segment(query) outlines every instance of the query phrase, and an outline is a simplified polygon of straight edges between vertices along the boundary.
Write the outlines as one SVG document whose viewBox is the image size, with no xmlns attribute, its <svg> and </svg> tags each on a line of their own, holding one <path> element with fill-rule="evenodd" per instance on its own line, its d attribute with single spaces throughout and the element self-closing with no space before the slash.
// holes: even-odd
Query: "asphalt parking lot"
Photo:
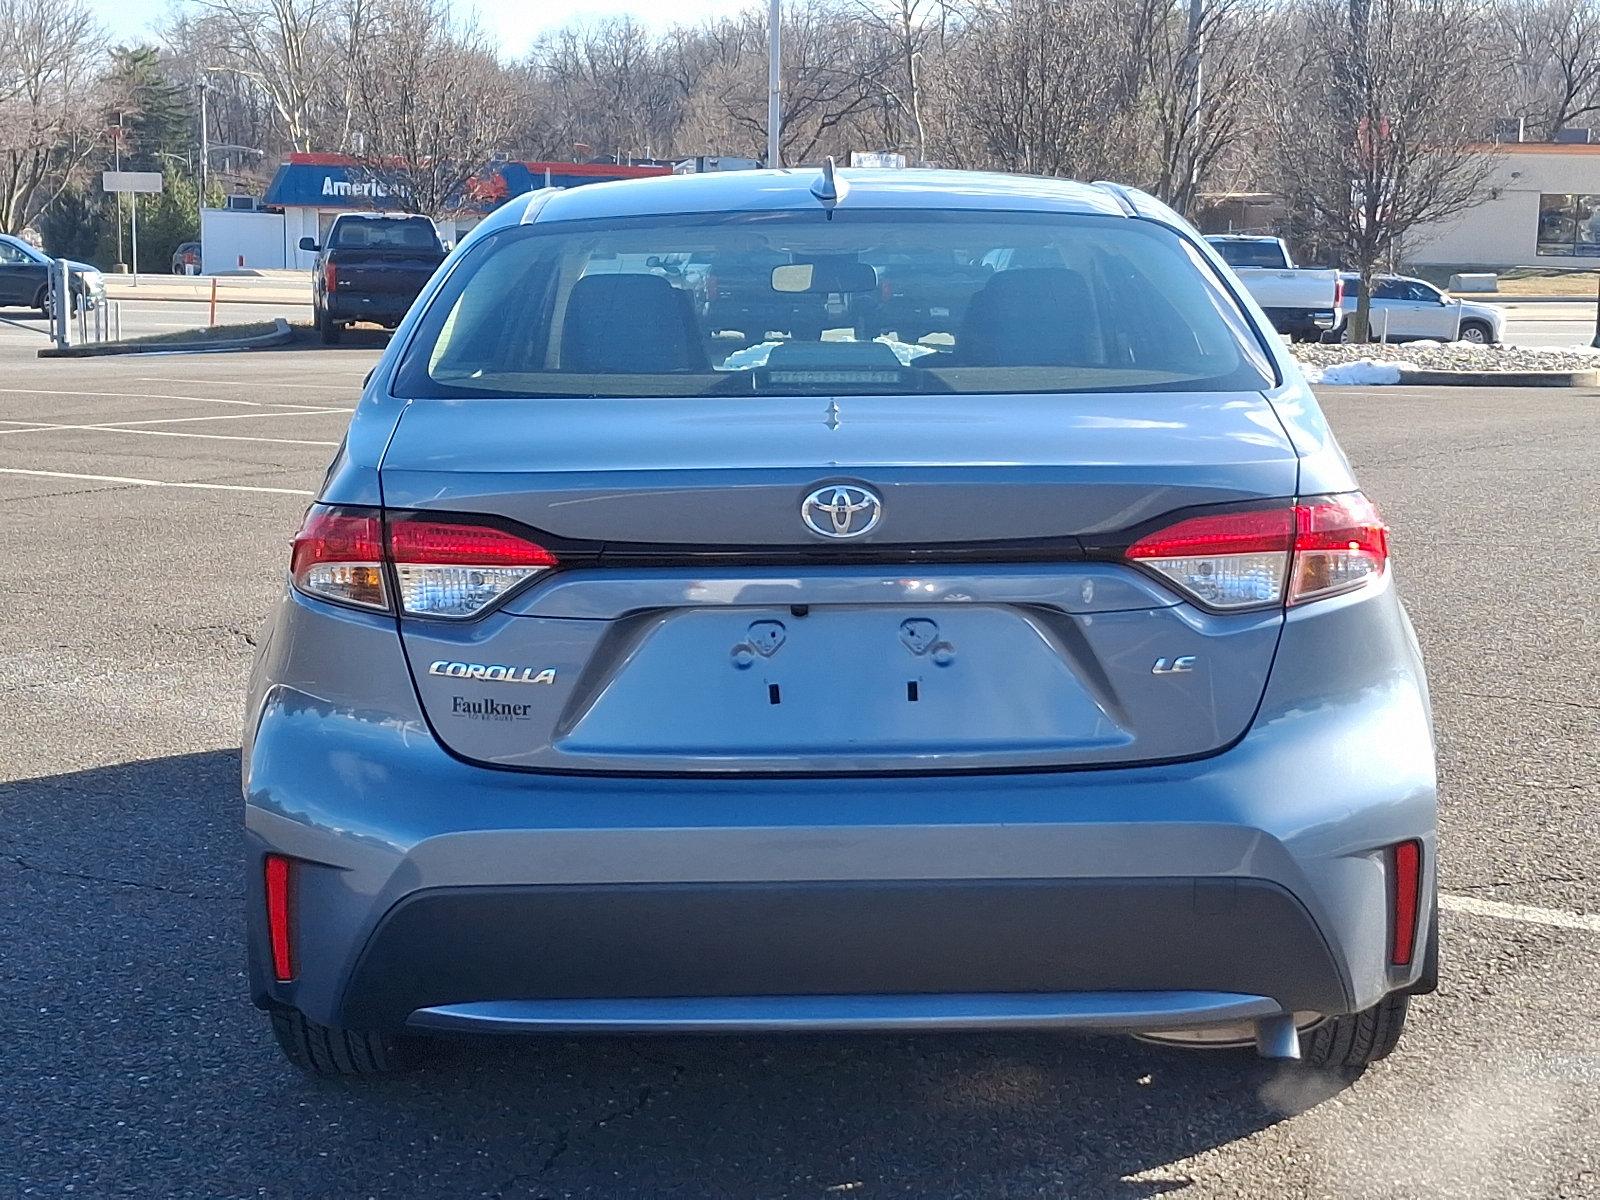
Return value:
<svg viewBox="0 0 1600 1200">
<path fill-rule="evenodd" d="M 280 586 L 290 537 L 333 452 L 378 343 L 242 355 L 38 361 L 22 343 L 0 338 L 0 853 L 1 1187 L 21 1196 L 368 1197 L 983 1197 L 1600 1197 L 1600 734 L 1599 473 L 1593 435 L 1600 394 L 1580 391 L 1329 389 L 1325 406 L 1371 494 L 1394 525 L 1398 570 L 1431 667 L 1442 768 L 1444 986 L 1417 1005 L 1398 1054 L 1346 1088 L 1231 1053 L 1187 1054 L 1120 1040 L 1031 1036 L 610 1040 L 447 1045 L 427 1073 L 376 1083 L 311 1082 L 284 1064 L 247 996 L 242 968 L 238 759 L 242 685 L 258 624 Z"/>
</svg>

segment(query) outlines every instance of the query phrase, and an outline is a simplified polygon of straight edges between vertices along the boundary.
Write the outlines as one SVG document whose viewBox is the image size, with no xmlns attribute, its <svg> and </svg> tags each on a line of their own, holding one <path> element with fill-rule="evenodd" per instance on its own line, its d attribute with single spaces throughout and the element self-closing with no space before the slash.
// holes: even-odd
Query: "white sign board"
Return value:
<svg viewBox="0 0 1600 1200">
<path fill-rule="evenodd" d="M 102 187 L 106 193 L 142 193 L 153 194 L 162 192 L 162 176 L 160 172 L 114 171 L 103 171 L 102 176 Z"/>
<path fill-rule="evenodd" d="M 897 153 L 852 151 L 850 155 L 850 167 L 884 168 L 905 169 L 907 161 L 905 155 Z"/>
</svg>

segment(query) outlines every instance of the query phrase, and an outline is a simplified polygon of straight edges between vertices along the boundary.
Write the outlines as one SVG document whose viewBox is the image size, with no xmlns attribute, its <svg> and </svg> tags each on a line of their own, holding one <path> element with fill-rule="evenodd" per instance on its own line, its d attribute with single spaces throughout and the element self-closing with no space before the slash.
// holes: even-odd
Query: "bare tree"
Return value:
<svg viewBox="0 0 1600 1200">
<path fill-rule="evenodd" d="M 1301 62 L 1286 76 L 1276 104 L 1275 165 L 1280 189 L 1294 214 L 1321 227 L 1335 240 L 1362 279 L 1361 296 L 1350 330 L 1356 341 L 1367 336 L 1371 278 L 1381 260 L 1395 255 L 1403 236 L 1419 227 L 1455 216 L 1485 199 L 1492 162 L 1479 143 L 1485 118 L 1480 84 L 1493 67 L 1484 50 L 1470 39 L 1447 38 L 1446 30 L 1482 28 L 1483 11 L 1474 0 L 1305 0 L 1300 10 Z"/>
<path fill-rule="evenodd" d="M 825 0 L 804 0 L 785 6 L 781 70 L 784 100 L 779 138 L 785 163 L 805 162 L 823 153 L 844 153 L 856 127 L 883 95 L 878 83 L 888 56 L 882 41 L 872 36 L 857 12 L 843 10 Z M 749 13 L 734 28 L 724 24 L 718 34 L 727 40 L 720 55 L 701 75 L 687 101 L 686 134 L 723 150 L 763 158 L 767 132 L 765 65 L 766 59 L 766 14 Z"/>
<path fill-rule="evenodd" d="M 1270 61 L 1265 15 L 1253 0 L 1210 0 L 1197 4 L 1157 0 L 1150 19 L 1140 24 L 1147 32 L 1144 52 L 1148 70 L 1143 107 L 1148 113 L 1158 151 L 1151 188 L 1179 212 L 1190 212 L 1203 185 L 1209 180 L 1220 158 L 1237 144 L 1249 121 L 1261 111 L 1261 85 Z"/>
<path fill-rule="evenodd" d="M 1515 0 L 1501 11 L 1502 28 L 1509 42 L 1509 63 L 1520 95 L 1522 114 L 1531 118 L 1545 137 L 1553 141 L 1560 131 L 1581 118 L 1600 112 L 1600 3 L 1595 0 Z"/>
<path fill-rule="evenodd" d="M 222 36 L 214 46 L 221 65 L 254 81 L 270 100 L 283 123 L 292 149 L 303 151 L 315 148 L 319 105 L 329 77 L 339 74 L 338 42 L 332 30 L 337 0 L 193 0 L 194 5 L 213 17 Z"/>
<path fill-rule="evenodd" d="M 1131 119 L 1139 97 L 1142 69 L 1138 49 L 1139 31 L 1127 21 L 1140 7 L 1129 0 L 979 0 L 949 39 L 937 66 L 939 129 L 934 156 L 955 166 L 986 167 L 1036 174 L 1128 178 L 1139 161 L 1141 140 Z"/>
<path fill-rule="evenodd" d="M 73 181 L 75 174 L 103 143 L 96 78 L 103 42 L 100 28 L 82 0 L 0 0 L 0 229 L 14 233 L 27 225 Z"/>
<path fill-rule="evenodd" d="M 385 204 L 440 217 L 460 210 L 472 203 L 471 185 L 503 151 L 516 125 L 517 85 L 495 54 L 492 41 L 475 23 L 454 19 L 447 0 L 368 0 L 370 27 L 355 63 L 354 97 L 363 146 L 357 157 L 363 175 L 380 186 Z"/>
</svg>

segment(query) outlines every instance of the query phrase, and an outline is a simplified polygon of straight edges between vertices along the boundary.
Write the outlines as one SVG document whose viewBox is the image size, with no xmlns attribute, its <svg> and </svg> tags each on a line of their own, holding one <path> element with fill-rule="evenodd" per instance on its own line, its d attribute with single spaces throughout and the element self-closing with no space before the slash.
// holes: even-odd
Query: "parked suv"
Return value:
<svg viewBox="0 0 1600 1200">
<path fill-rule="evenodd" d="M 290 554 L 287 585 L 252 669 L 243 755 L 251 991 L 290 1060 L 317 1074 L 367 1074 L 404 1063 L 425 1034 L 1065 1028 L 1256 1046 L 1265 1054 L 1356 1072 L 1395 1046 L 1413 996 L 1435 976 L 1435 772 L 1424 670 L 1390 570 L 1388 536 L 1280 341 L 1206 242 L 1162 204 L 1117 187 L 972 173 L 828 170 L 671 177 L 530 194 L 499 209 L 461 243 L 403 322 L 373 374 Z M 918 347 L 836 328 L 799 338 L 818 299 L 875 296 L 878 261 L 950 248 L 993 267 L 978 290 L 951 272 L 953 331 Z M 709 327 L 680 263 L 744 261 L 743 287 L 764 278 L 765 342 L 733 349 Z"/>
</svg>

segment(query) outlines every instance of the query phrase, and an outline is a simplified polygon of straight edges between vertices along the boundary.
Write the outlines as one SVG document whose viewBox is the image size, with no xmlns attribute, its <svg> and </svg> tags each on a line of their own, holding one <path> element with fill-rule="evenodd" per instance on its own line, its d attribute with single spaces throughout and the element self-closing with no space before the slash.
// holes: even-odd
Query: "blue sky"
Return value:
<svg viewBox="0 0 1600 1200">
<path fill-rule="evenodd" d="M 507 56 L 518 56 L 538 34 L 570 19 L 630 13 L 656 27 L 731 13 L 744 7 L 750 0 L 532 0 L 457 0 L 458 5 L 475 8 L 482 23 L 500 37 Z M 160 22 L 173 7 L 181 7 L 181 0 L 90 0 L 90 6 L 117 42 L 150 39 L 149 29 Z"/>
</svg>

